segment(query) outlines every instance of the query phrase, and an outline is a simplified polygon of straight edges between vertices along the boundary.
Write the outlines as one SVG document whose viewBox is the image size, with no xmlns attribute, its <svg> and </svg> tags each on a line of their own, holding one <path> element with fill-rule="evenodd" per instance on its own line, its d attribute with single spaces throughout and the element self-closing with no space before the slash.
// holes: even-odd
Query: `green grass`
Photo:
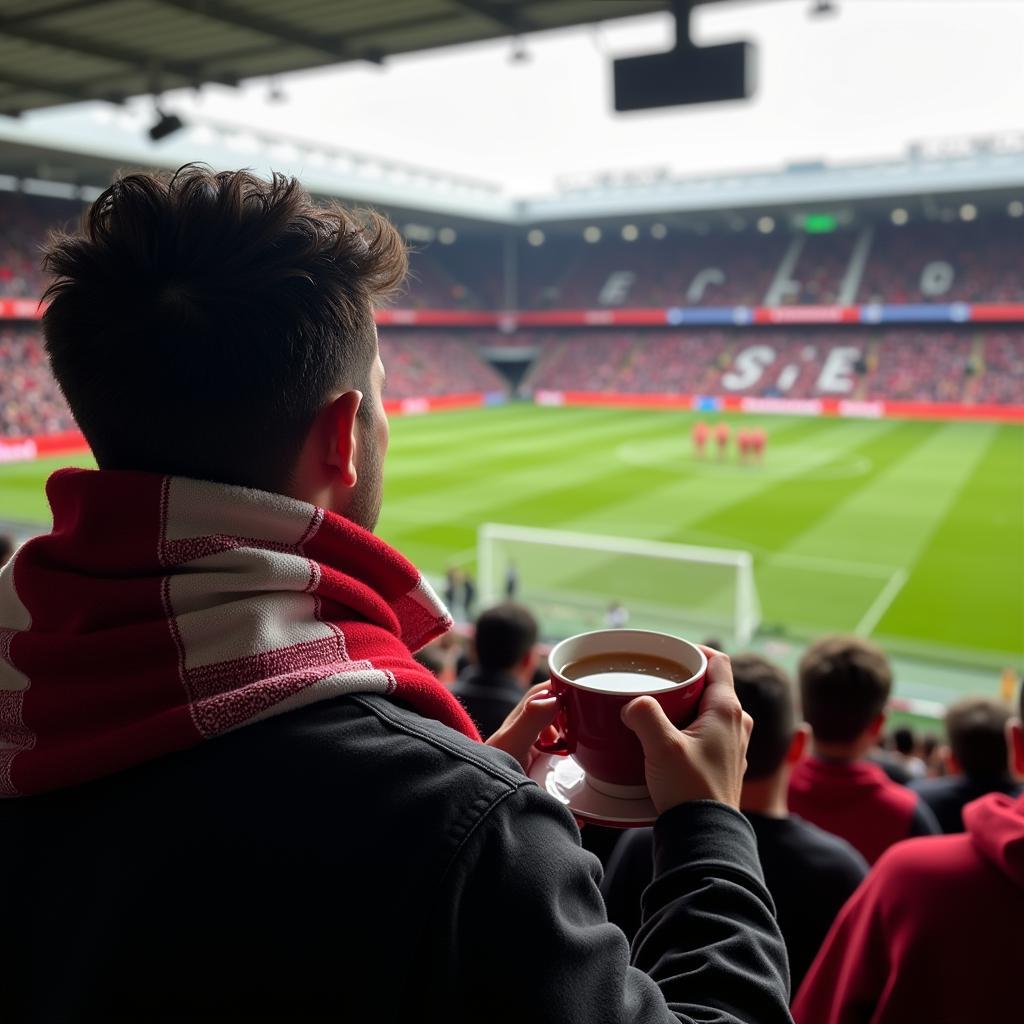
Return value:
<svg viewBox="0 0 1024 1024">
<path fill-rule="evenodd" d="M 770 438 L 763 468 L 693 459 L 688 441 L 693 415 L 658 411 L 621 411 L 514 406 L 394 419 L 380 533 L 434 577 L 451 564 L 474 567 L 477 529 L 485 521 L 752 551 L 766 637 L 795 644 L 823 631 L 860 629 L 877 637 L 896 653 L 989 670 L 1024 659 L 1024 428 L 996 424 L 743 417 L 744 425 L 762 425 Z M 592 596 L 592 616 L 612 598 L 630 594 L 640 607 L 645 586 L 660 605 L 670 608 L 681 587 L 710 594 L 716 585 L 700 576 L 677 577 L 661 568 L 632 569 L 627 561 L 591 556 L 584 562 L 547 554 L 535 564 L 547 587 Z M 0 466 L 0 518 L 45 522 L 44 478 L 57 462 Z M 528 593 L 530 556 L 519 568 Z"/>
</svg>

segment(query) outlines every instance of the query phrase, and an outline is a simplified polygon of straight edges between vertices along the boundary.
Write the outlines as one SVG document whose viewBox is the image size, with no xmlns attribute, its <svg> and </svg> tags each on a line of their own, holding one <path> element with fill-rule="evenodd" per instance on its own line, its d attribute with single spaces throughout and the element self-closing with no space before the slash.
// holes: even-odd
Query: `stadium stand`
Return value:
<svg viewBox="0 0 1024 1024">
<path fill-rule="evenodd" d="M 49 369 L 38 330 L 32 329 L 0 327 L 0 436 L 22 436 L 47 433 L 55 433 L 74 428 L 74 422 L 61 393 Z"/>
</svg>

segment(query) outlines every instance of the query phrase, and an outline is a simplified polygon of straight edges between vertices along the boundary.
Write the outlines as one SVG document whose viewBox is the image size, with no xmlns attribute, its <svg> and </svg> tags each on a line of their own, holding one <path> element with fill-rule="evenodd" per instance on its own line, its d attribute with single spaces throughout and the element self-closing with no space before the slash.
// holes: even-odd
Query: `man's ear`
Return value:
<svg viewBox="0 0 1024 1024">
<path fill-rule="evenodd" d="M 356 461 L 357 457 L 356 419 L 362 400 L 362 393 L 357 390 L 350 390 L 335 399 L 328 408 L 328 422 L 326 462 L 340 473 L 340 482 L 347 487 L 354 487 L 357 481 Z"/>
<path fill-rule="evenodd" d="M 811 732 L 809 724 L 803 723 L 795 730 L 785 757 L 785 763 L 791 767 L 796 765 L 805 755 Z"/>
<path fill-rule="evenodd" d="M 876 716 L 869 725 L 866 731 L 876 742 L 883 729 L 886 721 L 886 713 L 883 711 Z"/>
</svg>

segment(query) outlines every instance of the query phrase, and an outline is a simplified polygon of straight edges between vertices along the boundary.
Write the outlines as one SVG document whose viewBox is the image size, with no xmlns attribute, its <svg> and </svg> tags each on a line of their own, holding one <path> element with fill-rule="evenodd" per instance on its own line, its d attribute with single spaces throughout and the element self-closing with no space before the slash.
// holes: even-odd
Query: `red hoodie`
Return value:
<svg viewBox="0 0 1024 1024">
<path fill-rule="evenodd" d="M 838 917 L 793 1004 L 796 1024 L 987 1024 L 1020 1019 L 1022 1002 L 1020 974 L 1024 943 L 1024 798 L 992 793 L 968 805 L 963 812 L 967 834 L 922 838 L 898 844 L 884 855 Z"/>
<path fill-rule="evenodd" d="M 934 834 L 940 831 L 932 813 L 911 790 L 892 781 L 879 766 L 866 761 L 834 761 L 810 757 L 802 761 L 793 772 L 788 795 L 789 809 L 806 820 L 851 843 L 871 865 L 894 843 L 916 836 Z"/>
</svg>

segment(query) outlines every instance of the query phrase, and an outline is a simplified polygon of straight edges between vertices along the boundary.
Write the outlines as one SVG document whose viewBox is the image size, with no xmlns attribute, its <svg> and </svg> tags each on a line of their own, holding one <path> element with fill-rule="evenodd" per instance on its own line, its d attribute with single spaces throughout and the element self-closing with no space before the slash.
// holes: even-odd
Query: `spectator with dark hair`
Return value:
<svg viewBox="0 0 1024 1024">
<path fill-rule="evenodd" d="M 17 549 L 17 545 L 13 537 L 5 534 L 0 534 L 0 567 L 9 561 Z"/>
<path fill-rule="evenodd" d="M 781 668 L 757 654 L 741 654 L 733 658 L 734 681 L 741 704 L 754 721 L 739 807 L 754 828 L 766 884 L 775 904 L 779 925 L 786 943 L 793 991 L 798 987 L 841 908 L 867 874 L 867 863 L 848 843 L 789 813 L 785 796 L 792 768 L 803 757 L 809 730 L 797 724 L 792 682 Z M 640 925 L 642 895 L 652 878 L 653 853 L 651 829 L 634 829 L 624 834 L 613 851 L 602 886 L 610 920 L 619 925 L 632 940 Z"/>
<path fill-rule="evenodd" d="M 622 715 L 646 752 L 648 786 L 657 811 L 658 896 L 648 901 L 645 948 L 634 952 L 606 918 L 595 860 L 582 849 L 571 813 L 526 776 L 535 743 L 557 714 L 557 701 L 544 689 L 528 695 L 486 745 L 458 701 L 411 656 L 452 624 L 429 584 L 402 555 L 375 536 L 388 435 L 373 307 L 404 277 L 407 255 L 399 233 L 379 215 L 318 206 L 295 180 L 188 166 L 173 174 L 127 174 L 97 198 L 80 233 L 55 237 L 45 260 L 55 277 L 43 323 L 52 368 L 101 468 L 58 470 L 47 483 L 54 530 L 25 544 L 0 573 L 0 797 L 0 861 L 7 926 L 0 934 L 4 1021 L 256 1020 L 526 1020 L 539 1014 L 560 1022 L 706 1020 L 788 1022 L 785 952 L 762 880 L 752 833 L 737 809 L 750 721 L 736 701 L 728 658 L 712 652 L 697 722 L 684 733 L 646 696 L 631 701 Z"/>
<path fill-rule="evenodd" d="M 1020 996 L 1021 928 L 1024 920 L 1024 797 L 993 792 L 966 805 L 963 814 L 966 834 L 920 838 L 897 844 L 882 855 L 868 877 L 841 912 L 794 1001 L 796 1024 L 911 1024 L 917 1022 L 1002 1022 L 1019 1018 Z M 1024 772 L 1024 728 L 1019 717 L 1010 728 L 1011 758 L 1017 772 Z M 1024 688 L 1017 713 L 1024 719 Z"/>
<path fill-rule="evenodd" d="M 461 673 L 451 690 L 469 713 L 485 738 L 493 734 L 522 699 L 525 692 L 532 684 L 537 657 L 535 647 L 538 635 L 538 626 L 535 618 L 525 606 L 511 602 L 505 602 L 482 612 L 475 626 L 473 641 L 475 663 Z"/>
<path fill-rule="evenodd" d="M 893 743 L 896 755 L 901 765 L 905 769 L 911 780 L 925 777 L 927 771 L 924 761 L 916 755 L 917 743 L 913 730 L 906 726 L 900 726 L 893 732 Z"/>
<path fill-rule="evenodd" d="M 1010 713 L 999 701 L 983 698 L 966 698 L 950 706 L 946 712 L 945 723 L 949 741 L 948 774 L 940 778 L 923 779 L 914 783 L 911 787 L 932 810 L 944 833 L 955 833 L 964 831 L 962 811 L 967 804 L 988 793 L 997 792 L 1015 796 L 1022 792 L 1022 786 L 1012 778 L 1009 768 L 1007 725 L 1011 717 Z"/>
<path fill-rule="evenodd" d="M 794 771 L 789 790 L 789 805 L 796 814 L 851 843 L 871 864 L 892 844 L 910 836 L 934 834 L 940 830 L 929 808 L 912 792 L 891 780 L 880 767 L 865 758 L 875 744 L 885 722 L 885 708 L 891 692 L 892 674 L 888 660 L 879 647 L 857 636 L 828 636 L 811 645 L 800 660 L 798 674 L 803 715 L 813 731 L 812 752 Z"/>
</svg>

